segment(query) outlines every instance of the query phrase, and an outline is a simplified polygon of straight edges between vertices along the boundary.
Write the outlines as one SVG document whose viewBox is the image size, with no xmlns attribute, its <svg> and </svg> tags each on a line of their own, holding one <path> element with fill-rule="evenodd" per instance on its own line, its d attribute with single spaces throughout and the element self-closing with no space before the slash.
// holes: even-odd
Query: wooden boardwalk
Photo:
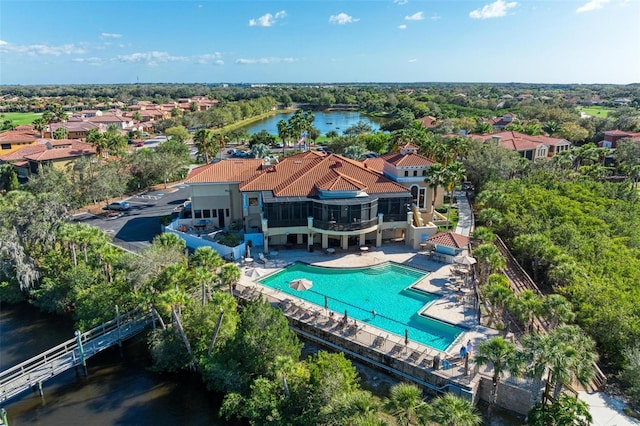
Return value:
<svg viewBox="0 0 640 426">
<path fill-rule="evenodd" d="M 151 313 L 137 309 L 123 314 L 112 320 L 84 333 L 77 333 L 75 338 L 70 339 L 22 363 L 8 369 L 0 373 L 0 405 L 8 400 L 29 389 L 37 388 L 41 390 L 43 382 L 56 376 L 74 367 L 82 365 L 86 366 L 86 360 L 101 351 L 132 337 L 145 329 L 153 320 Z"/>
</svg>

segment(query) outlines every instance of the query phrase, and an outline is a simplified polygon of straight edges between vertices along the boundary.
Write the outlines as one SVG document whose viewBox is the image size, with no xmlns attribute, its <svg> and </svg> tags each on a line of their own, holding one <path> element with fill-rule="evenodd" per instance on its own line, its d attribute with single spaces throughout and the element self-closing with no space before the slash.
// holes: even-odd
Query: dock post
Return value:
<svg viewBox="0 0 640 426">
<path fill-rule="evenodd" d="M 86 361 L 84 353 L 84 351 L 81 339 L 81 335 L 80 331 L 76 330 L 75 333 L 77 343 L 80 357 L 80 360 L 84 370 L 85 377 L 87 377 L 88 373 L 86 365 Z"/>
<path fill-rule="evenodd" d="M 1 407 L 0 412 L 0 420 L 2 421 L 2 425 L 5 426 L 9 426 L 9 424 L 7 418 L 7 413 L 5 409 Z"/>
</svg>

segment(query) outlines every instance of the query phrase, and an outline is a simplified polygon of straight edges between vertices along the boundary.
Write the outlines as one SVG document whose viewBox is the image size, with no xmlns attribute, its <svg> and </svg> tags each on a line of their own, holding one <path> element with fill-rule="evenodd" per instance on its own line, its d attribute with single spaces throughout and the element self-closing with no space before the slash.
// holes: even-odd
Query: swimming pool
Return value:
<svg viewBox="0 0 640 426">
<path fill-rule="evenodd" d="M 446 350 L 465 330 L 447 323 L 421 316 L 420 312 L 428 305 L 438 298 L 438 296 L 408 288 L 428 274 L 421 271 L 389 262 L 374 267 L 356 268 L 325 268 L 300 263 L 296 263 L 279 272 L 258 281 L 262 285 L 276 289 L 320 306 L 325 307 L 325 297 L 329 309 L 342 314 L 346 309 L 349 317 L 401 336 L 408 332 L 409 339 L 442 351 Z M 301 291 L 289 288 L 289 281 L 304 278 L 311 280 L 313 284 L 312 289 Z"/>
</svg>

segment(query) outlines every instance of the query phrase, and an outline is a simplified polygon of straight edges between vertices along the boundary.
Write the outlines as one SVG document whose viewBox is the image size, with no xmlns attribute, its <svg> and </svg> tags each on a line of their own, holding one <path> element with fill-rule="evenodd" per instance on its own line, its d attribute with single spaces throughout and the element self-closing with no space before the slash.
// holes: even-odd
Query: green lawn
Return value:
<svg viewBox="0 0 640 426">
<path fill-rule="evenodd" d="M 606 118 L 610 112 L 614 111 L 615 110 L 611 108 L 607 108 L 599 106 L 592 106 L 588 107 L 578 107 L 578 110 L 593 117 L 604 118 Z"/>
<path fill-rule="evenodd" d="M 8 112 L 0 113 L 0 117 L 1 121 L 10 120 L 16 125 L 31 124 L 34 120 L 42 115 L 41 113 L 30 113 Z"/>
</svg>

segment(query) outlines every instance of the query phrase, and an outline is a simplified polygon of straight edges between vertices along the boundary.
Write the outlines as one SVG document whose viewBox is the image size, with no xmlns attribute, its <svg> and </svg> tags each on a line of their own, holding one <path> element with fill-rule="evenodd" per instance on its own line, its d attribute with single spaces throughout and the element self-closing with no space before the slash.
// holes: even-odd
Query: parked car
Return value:
<svg viewBox="0 0 640 426">
<path fill-rule="evenodd" d="M 117 202 L 113 202 L 108 204 L 105 209 L 110 210 L 125 211 L 130 209 L 130 203 L 129 203 L 125 201 L 121 201 Z"/>
<path fill-rule="evenodd" d="M 378 154 L 374 152 L 369 152 L 365 154 L 365 157 L 368 158 L 374 158 L 379 157 L 379 154 Z"/>
</svg>

